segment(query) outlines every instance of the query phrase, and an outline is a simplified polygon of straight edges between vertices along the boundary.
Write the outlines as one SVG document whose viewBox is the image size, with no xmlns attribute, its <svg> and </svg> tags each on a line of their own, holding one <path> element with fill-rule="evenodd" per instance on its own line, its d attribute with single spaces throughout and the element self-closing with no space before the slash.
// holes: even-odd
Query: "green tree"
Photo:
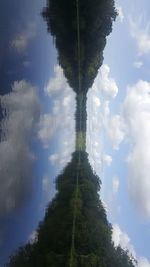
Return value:
<svg viewBox="0 0 150 267">
<path fill-rule="evenodd" d="M 106 38 L 112 30 L 112 24 L 115 20 L 117 15 L 114 4 L 114 0 L 82 0 L 78 1 L 78 8 L 79 18 L 77 15 L 77 0 L 47 0 L 47 6 L 43 10 L 42 14 L 47 23 L 48 30 L 54 38 L 57 50 L 58 50 L 58 63 L 62 66 L 65 75 L 70 85 L 77 94 L 79 90 L 77 79 L 78 75 L 78 71 L 80 71 L 81 79 L 81 89 L 85 94 L 90 87 L 91 87 L 99 69 L 103 62 L 103 51 L 106 44 Z M 78 49 L 78 45 L 80 49 L 80 70 L 78 70 L 78 62 L 79 58 Z M 80 44 L 78 44 L 78 30 L 79 30 Z"/>
<path fill-rule="evenodd" d="M 9 267 L 58 267 L 62 266 L 67 267 L 118 267 L 131 267 L 136 266 L 126 252 L 119 247 L 116 250 L 111 240 L 111 235 L 112 229 L 110 224 L 107 219 L 105 210 L 99 197 L 99 192 L 101 183 L 99 178 L 93 171 L 88 161 L 88 155 L 85 151 L 79 152 L 78 151 L 73 153 L 72 160 L 57 178 L 56 183 L 57 194 L 47 208 L 44 220 L 40 223 L 37 231 L 38 235 L 37 243 L 29 244 L 19 249 L 15 255 L 10 258 Z M 75 219 L 74 237 L 73 236 L 73 227 L 74 217 Z M 74 238 L 74 242 L 73 247 L 72 246 L 72 238 Z M 80 163 L 79 160 L 79 153 L 80 155 Z M 77 175 L 78 177 L 78 185 L 77 182 Z M 72 265 L 69 264 L 72 260 Z"/>
</svg>

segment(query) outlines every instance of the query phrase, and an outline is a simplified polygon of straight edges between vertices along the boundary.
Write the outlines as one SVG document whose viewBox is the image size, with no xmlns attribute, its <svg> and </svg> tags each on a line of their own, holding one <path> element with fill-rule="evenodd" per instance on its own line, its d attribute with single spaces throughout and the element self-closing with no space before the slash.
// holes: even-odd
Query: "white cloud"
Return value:
<svg viewBox="0 0 150 267">
<path fill-rule="evenodd" d="M 143 18 L 141 15 L 138 20 L 139 21 L 135 21 L 132 19 L 130 19 L 130 30 L 132 38 L 135 39 L 138 50 L 140 56 L 143 55 L 149 54 L 150 52 L 150 35 L 149 22 L 144 26 L 142 22 L 143 22 Z"/>
<path fill-rule="evenodd" d="M 136 260 L 136 253 L 133 245 L 132 244 L 130 239 L 128 235 L 126 234 L 128 233 L 123 232 L 120 228 L 118 224 L 114 224 L 112 230 L 112 241 L 114 242 L 114 246 L 116 247 L 120 245 L 122 249 L 127 250 L 128 250 L 131 255 L 132 253 L 132 255 Z"/>
<path fill-rule="evenodd" d="M 39 118 L 40 110 L 39 100 L 36 94 L 37 89 L 25 81 L 18 81 L 20 82 L 15 82 L 12 88 L 12 92 L 6 95 L 0 96 L 0 100 L 4 118 L 3 119 L 0 125 L 1 131 L 0 154 L 0 185 L 1 183 L 0 192 L 0 214 L 10 211 L 20 204 L 23 199 L 29 192 L 31 187 L 32 177 L 32 163 L 34 156 L 29 146 L 31 139 L 36 132 L 36 128 L 37 124 Z"/>
<path fill-rule="evenodd" d="M 150 145 L 150 104 L 150 83 L 142 80 L 133 85 L 128 87 L 126 96 L 124 101 L 122 104 L 120 115 L 110 115 L 109 104 L 108 102 L 106 106 L 103 118 L 103 125 L 109 139 L 113 145 L 113 149 L 118 149 L 122 141 L 126 141 L 130 147 L 130 151 L 127 158 L 128 170 L 128 191 L 131 199 L 143 214 L 147 215 L 150 219 L 150 181 L 149 177 L 150 169 L 150 153 L 149 149 Z"/>
<path fill-rule="evenodd" d="M 55 94 L 55 95 L 59 93 L 60 92 L 61 94 L 61 92 L 69 89 L 69 85 L 68 85 L 65 77 L 63 73 L 63 69 L 58 65 L 57 64 L 54 68 L 54 77 L 50 79 L 48 83 L 45 87 L 44 90 L 46 95 L 48 95 L 50 97 Z"/>
<path fill-rule="evenodd" d="M 59 153 L 51 154 L 48 159 L 52 166 L 57 166 L 57 169 L 61 169 L 65 167 L 66 165 L 66 163 L 70 162 L 72 152 L 74 151 L 73 140 L 70 140 L 70 142 L 66 142 L 62 143 L 62 145 L 60 149 Z"/>
<path fill-rule="evenodd" d="M 121 227 L 117 224 L 114 224 L 112 228 L 112 241 L 114 242 L 114 246 L 117 247 L 117 246 L 121 246 L 121 248 L 127 251 L 128 251 L 129 255 L 132 255 L 137 262 L 137 266 L 140 267 L 150 267 L 150 263 L 147 258 L 143 257 L 142 257 L 138 255 L 137 254 L 133 245 L 131 242 L 131 240 L 127 233 L 122 231 L 120 228 Z"/>
<path fill-rule="evenodd" d="M 61 144 L 59 144 L 59 151 L 61 154 L 61 150 L 64 150 L 64 143 L 70 140 L 68 149 L 69 153 L 73 151 L 74 147 L 75 131 L 75 122 L 74 118 L 75 110 L 75 94 L 71 88 L 69 87 L 67 82 L 64 76 L 63 71 L 61 67 L 57 65 L 54 68 L 54 77 L 50 78 L 44 90 L 46 95 L 50 97 L 52 102 L 51 106 L 51 110 L 49 113 L 41 115 L 41 119 L 40 119 L 38 136 L 42 143 L 45 148 L 48 148 L 52 139 L 53 138 L 61 134 Z M 51 98 L 54 96 L 55 94 L 55 98 Z"/>
<path fill-rule="evenodd" d="M 67 108 L 67 109 L 71 109 L 70 108 L 72 104 L 72 96 L 70 95 L 66 95 L 65 97 L 64 95 L 63 103 L 62 101 L 63 106 Z"/>
<path fill-rule="evenodd" d="M 143 66 L 143 62 L 141 61 L 135 61 L 133 65 L 135 68 L 139 69 Z"/>
<path fill-rule="evenodd" d="M 138 266 L 141 267 L 150 267 L 150 262 L 146 259 L 148 258 L 142 257 L 141 256 L 138 260 Z"/>
<path fill-rule="evenodd" d="M 52 114 L 48 113 L 49 114 L 45 114 L 41 115 L 39 125 L 38 137 L 41 141 L 43 144 L 44 148 L 48 148 L 49 146 L 50 141 L 57 129 L 59 125 L 58 122 L 57 118 Z"/>
<path fill-rule="evenodd" d="M 116 9 L 118 13 L 118 19 L 119 17 L 121 24 L 124 20 L 124 15 L 123 10 L 121 6 L 117 6 Z"/>
<path fill-rule="evenodd" d="M 87 127 L 87 150 L 89 154 L 90 161 L 94 170 L 98 165 L 99 171 L 103 164 L 109 166 L 113 160 L 110 156 L 106 157 L 103 147 L 102 141 L 103 137 L 104 130 L 108 137 L 111 142 L 114 149 L 118 149 L 119 145 L 123 140 L 124 138 L 123 123 L 119 115 L 111 116 L 110 113 L 110 99 L 116 97 L 118 92 L 118 88 L 116 82 L 110 75 L 110 69 L 108 65 L 104 64 L 100 69 L 97 78 L 96 78 L 92 88 L 90 89 L 88 93 L 87 110 L 88 114 Z M 95 142 L 98 144 L 95 148 Z"/>
<path fill-rule="evenodd" d="M 109 97 L 116 97 L 116 96 L 118 92 L 118 88 L 116 83 L 114 79 L 110 77 L 109 78 L 110 70 L 109 65 L 103 64 L 100 69 L 93 85 L 92 89 L 98 92 L 101 92 L 104 96 Z"/>
<path fill-rule="evenodd" d="M 116 176 L 114 176 L 112 180 L 112 184 L 113 194 L 117 194 L 117 193 L 119 189 L 119 183 L 120 185 L 119 180 L 120 179 Z"/>
<path fill-rule="evenodd" d="M 124 140 L 125 134 L 125 128 L 123 120 L 121 116 L 119 115 L 113 115 L 111 116 L 107 116 L 105 119 L 104 128 L 110 141 L 111 141 L 113 148 L 113 149 L 118 150 L 119 148 L 120 143 Z"/>
<path fill-rule="evenodd" d="M 103 126 L 105 124 L 105 120 L 107 120 L 107 117 L 111 116 L 110 115 L 110 101 L 109 101 L 105 99 L 104 99 L 102 103 L 102 112 Z"/>
<path fill-rule="evenodd" d="M 99 97 L 98 97 L 95 95 L 92 96 L 93 100 L 93 105 L 97 108 L 98 108 L 102 105 L 101 104 Z"/>
<path fill-rule="evenodd" d="M 44 147 L 44 148 L 48 148 L 53 140 L 56 138 L 58 139 L 54 142 L 58 144 L 55 147 L 55 152 L 49 156 L 49 161 L 53 167 L 57 164 L 57 169 L 64 167 L 66 163 L 70 160 L 72 152 L 74 151 L 75 145 L 75 118 L 74 120 L 76 103 L 75 98 L 75 94 L 68 84 L 64 76 L 63 71 L 61 67 L 57 65 L 54 68 L 54 77 L 50 78 L 50 79 L 44 89 L 45 94 L 50 97 L 51 101 L 51 110 L 49 113 L 41 115 L 39 126 L 38 137 L 41 141 Z M 60 138 L 61 142 L 58 142 Z"/>
<path fill-rule="evenodd" d="M 22 53 L 26 51 L 27 48 L 29 43 L 36 35 L 36 26 L 34 22 L 29 22 L 24 29 L 21 29 L 20 31 L 14 38 L 11 42 L 11 47 L 15 49 L 18 53 Z"/>
<path fill-rule="evenodd" d="M 104 164 L 108 166 L 112 163 L 112 158 L 104 153 L 102 138 L 103 140 L 103 130 L 105 127 L 105 130 L 111 139 L 113 139 L 113 146 L 116 148 L 122 140 L 122 132 L 120 129 L 119 120 L 115 118 L 110 118 L 110 110 L 109 106 L 111 98 L 115 98 L 118 92 L 118 88 L 116 83 L 114 79 L 110 75 L 110 69 L 108 65 L 104 64 L 100 69 L 92 87 L 88 92 L 87 111 L 88 115 L 87 126 L 87 150 L 89 154 L 90 163 L 94 169 L 100 174 L 100 170 Z M 112 122 L 116 119 L 116 124 Z M 110 127 L 113 127 L 112 132 Z M 118 123 L 119 125 L 115 125 Z M 117 126 L 119 127 L 118 130 Z"/>
<path fill-rule="evenodd" d="M 101 105 L 97 107 L 94 104 L 92 96 L 100 97 L 103 93 L 96 80 L 93 88 L 89 91 L 88 100 L 88 125 L 87 148 L 89 153 L 90 161 L 94 169 L 98 166 L 100 174 L 100 168 L 102 168 L 102 160 L 104 152 L 102 143 L 101 141 L 103 137 L 102 132 L 102 126 L 107 134 L 107 135 L 112 144 L 114 149 L 118 149 L 121 142 L 126 141 L 130 146 L 130 150 L 127 161 L 128 167 L 128 191 L 131 199 L 144 214 L 150 217 L 150 181 L 149 177 L 150 169 L 149 165 L 150 159 L 150 154 L 149 150 L 150 144 L 150 95 L 150 83 L 144 81 L 140 81 L 136 84 L 128 88 L 126 96 L 121 108 L 120 114 L 110 115 L 109 99 L 108 101 L 109 94 L 105 95 L 104 102 L 100 99 Z M 90 117 L 90 112 L 94 110 L 94 116 Z M 100 84 L 104 82 L 102 80 Z"/>
<path fill-rule="evenodd" d="M 106 154 L 103 155 L 103 160 L 104 164 L 107 164 L 105 165 L 110 166 L 112 162 L 112 157 L 110 155 Z"/>
<path fill-rule="evenodd" d="M 109 207 L 107 203 L 102 199 L 101 201 L 104 208 L 107 214 L 109 213 Z"/>
<path fill-rule="evenodd" d="M 138 83 L 128 88 L 127 93 L 125 100 L 123 104 L 123 113 L 124 119 L 126 126 L 128 137 L 131 143 L 131 151 L 129 154 L 127 162 L 128 164 L 128 190 L 131 198 L 136 204 L 140 210 L 150 217 L 150 181 L 149 177 L 150 169 L 150 137 L 149 139 L 150 133 L 150 83 L 143 81 L 139 81 Z"/>
</svg>

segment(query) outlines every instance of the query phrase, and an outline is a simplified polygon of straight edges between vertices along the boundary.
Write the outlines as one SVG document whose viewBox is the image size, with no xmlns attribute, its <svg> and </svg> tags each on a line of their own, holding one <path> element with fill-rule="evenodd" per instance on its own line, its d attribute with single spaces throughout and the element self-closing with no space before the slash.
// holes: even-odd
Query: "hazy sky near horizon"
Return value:
<svg viewBox="0 0 150 267">
<path fill-rule="evenodd" d="M 48 202 L 55 194 L 55 186 L 54 181 L 56 176 L 69 160 L 74 149 L 75 137 L 74 127 L 75 95 L 67 83 L 62 70 L 57 63 L 57 53 L 53 45 L 53 41 L 46 29 L 46 24 L 42 19 L 40 13 L 46 1 L 20 1 L 19 6 L 17 0 L 0 2 L 0 31 L 1 35 L 0 52 L 0 116 L 1 120 L 0 131 L 1 136 L 0 151 L 0 266 L 4 263 L 10 253 L 20 245 L 33 238 L 39 221 L 43 218 L 45 208 Z M 87 148 L 91 164 L 102 180 L 102 186 L 101 193 L 108 216 L 113 225 L 113 239 L 116 245 L 120 244 L 124 249 L 129 249 L 138 261 L 140 267 L 150 267 L 149 249 L 150 245 L 150 182 L 149 178 L 150 168 L 150 82 L 149 75 L 150 62 L 149 58 L 150 52 L 150 3 L 146 0 L 141 2 L 136 0 L 130 1 L 117 0 L 116 5 L 119 14 L 111 34 L 107 39 L 107 43 L 104 53 L 104 62 L 92 87 L 89 91 L 87 108 L 88 114 Z"/>
</svg>

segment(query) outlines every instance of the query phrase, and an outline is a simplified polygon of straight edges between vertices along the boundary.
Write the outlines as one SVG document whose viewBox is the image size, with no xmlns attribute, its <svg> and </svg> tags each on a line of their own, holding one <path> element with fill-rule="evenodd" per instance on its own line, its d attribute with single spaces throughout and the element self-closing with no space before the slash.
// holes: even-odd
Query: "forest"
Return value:
<svg viewBox="0 0 150 267">
<path fill-rule="evenodd" d="M 99 69 L 103 61 L 103 51 L 106 44 L 106 38 L 112 30 L 112 23 L 116 20 L 117 13 L 115 9 L 114 0 L 48 0 L 46 8 L 43 9 L 42 14 L 47 23 L 48 30 L 51 34 L 54 40 L 58 53 L 58 61 L 62 68 L 69 84 L 76 93 L 76 112 L 75 116 L 76 124 L 76 149 L 70 162 L 56 179 L 56 188 L 57 192 L 54 198 L 48 205 L 43 221 L 39 223 L 37 231 L 37 238 L 34 243 L 29 243 L 19 248 L 10 258 L 7 267 L 134 267 L 136 262 L 128 252 L 119 247 L 115 248 L 112 239 L 112 227 L 107 218 L 100 196 L 101 180 L 92 169 L 86 151 L 86 124 L 87 116 L 86 109 L 87 91 L 92 85 Z"/>
<path fill-rule="evenodd" d="M 111 33 L 112 29 L 112 24 L 115 20 L 117 15 L 114 4 L 114 0 L 83 0 L 77 1 L 79 8 L 78 7 L 79 12 L 77 12 L 76 0 L 47 0 L 47 6 L 43 10 L 42 14 L 47 23 L 47 27 L 54 39 L 55 44 L 58 51 L 58 61 L 62 68 L 69 84 L 77 94 L 79 90 L 78 85 L 78 71 L 80 72 L 81 80 L 81 88 L 82 92 L 87 93 L 88 90 L 92 85 L 97 74 L 99 69 L 103 62 L 103 51 L 106 44 L 106 37 Z M 80 36 L 80 41 L 77 37 L 78 35 L 77 31 L 79 30 Z M 78 65 L 80 59 L 80 67 Z"/>
<path fill-rule="evenodd" d="M 39 225 L 37 232 L 37 241 L 32 244 L 28 244 L 17 251 L 15 255 L 11 256 L 9 264 L 6 266 L 17 267 L 70 267 L 135 267 L 134 262 L 121 247 L 115 248 L 111 240 L 112 227 L 111 226 L 107 219 L 105 210 L 99 196 L 101 184 L 99 177 L 94 173 L 88 161 L 88 154 L 85 152 L 80 152 L 80 165 L 78 161 L 79 151 L 73 153 L 71 161 L 57 178 L 56 183 L 57 194 L 47 208 L 44 220 Z M 72 249 L 72 227 L 75 207 L 76 209 L 76 225 L 74 235 L 74 244 Z M 78 191 L 76 195 L 77 185 L 77 169 L 78 171 Z"/>
</svg>

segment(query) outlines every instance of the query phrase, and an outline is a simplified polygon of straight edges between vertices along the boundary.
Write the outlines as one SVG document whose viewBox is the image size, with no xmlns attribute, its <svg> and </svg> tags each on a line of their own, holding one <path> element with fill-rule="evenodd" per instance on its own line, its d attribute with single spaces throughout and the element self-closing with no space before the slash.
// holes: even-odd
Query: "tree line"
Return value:
<svg viewBox="0 0 150 267">
<path fill-rule="evenodd" d="M 78 160 L 79 152 L 74 152 L 71 161 L 57 178 L 56 181 L 56 186 L 57 192 L 55 197 L 47 208 L 44 220 L 39 225 L 37 232 L 37 240 L 32 244 L 29 243 L 21 248 L 11 257 L 7 267 L 61 267 L 59 266 L 70 267 L 70 255 L 72 236 L 72 230 L 74 211 L 75 200 L 77 209 L 76 214 L 76 225 L 74 242 L 75 242 L 73 254 L 73 267 L 134 267 L 135 265 L 132 259 L 128 256 L 128 252 L 120 248 L 122 247 L 115 248 L 111 238 L 112 232 L 112 225 L 108 222 L 105 210 L 101 201 L 99 198 L 99 193 L 101 185 L 101 182 L 99 178 L 93 171 L 88 160 L 88 153 L 84 152 L 80 152 L 81 164 L 78 164 Z M 76 176 L 77 170 L 78 168 L 79 182 L 78 197 L 75 199 L 76 181 Z"/>
<path fill-rule="evenodd" d="M 42 14 L 47 23 L 47 28 L 53 37 L 55 42 L 56 47 L 58 51 L 58 62 L 62 67 L 69 84 L 75 92 L 78 92 L 78 71 L 80 71 L 81 77 L 81 83 L 82 91 L 86 93 L 89 88 L 91 87 L 100 67 L 103 62 L 103 51 L 106 44 L 106 38 L 112 30 L 112 25 L 113 21 L 115 21 L 117 14 L 114 3 L 114 0 L 82 0 L 78 1 L 79 11 L 79 22 L 77 19 L 77 0 L 47 0 L 47 6 L 43 10 Z M 80 70 L 78 70 L 78 27 L 79 25 L 80 43 Z"/>
</svg>

